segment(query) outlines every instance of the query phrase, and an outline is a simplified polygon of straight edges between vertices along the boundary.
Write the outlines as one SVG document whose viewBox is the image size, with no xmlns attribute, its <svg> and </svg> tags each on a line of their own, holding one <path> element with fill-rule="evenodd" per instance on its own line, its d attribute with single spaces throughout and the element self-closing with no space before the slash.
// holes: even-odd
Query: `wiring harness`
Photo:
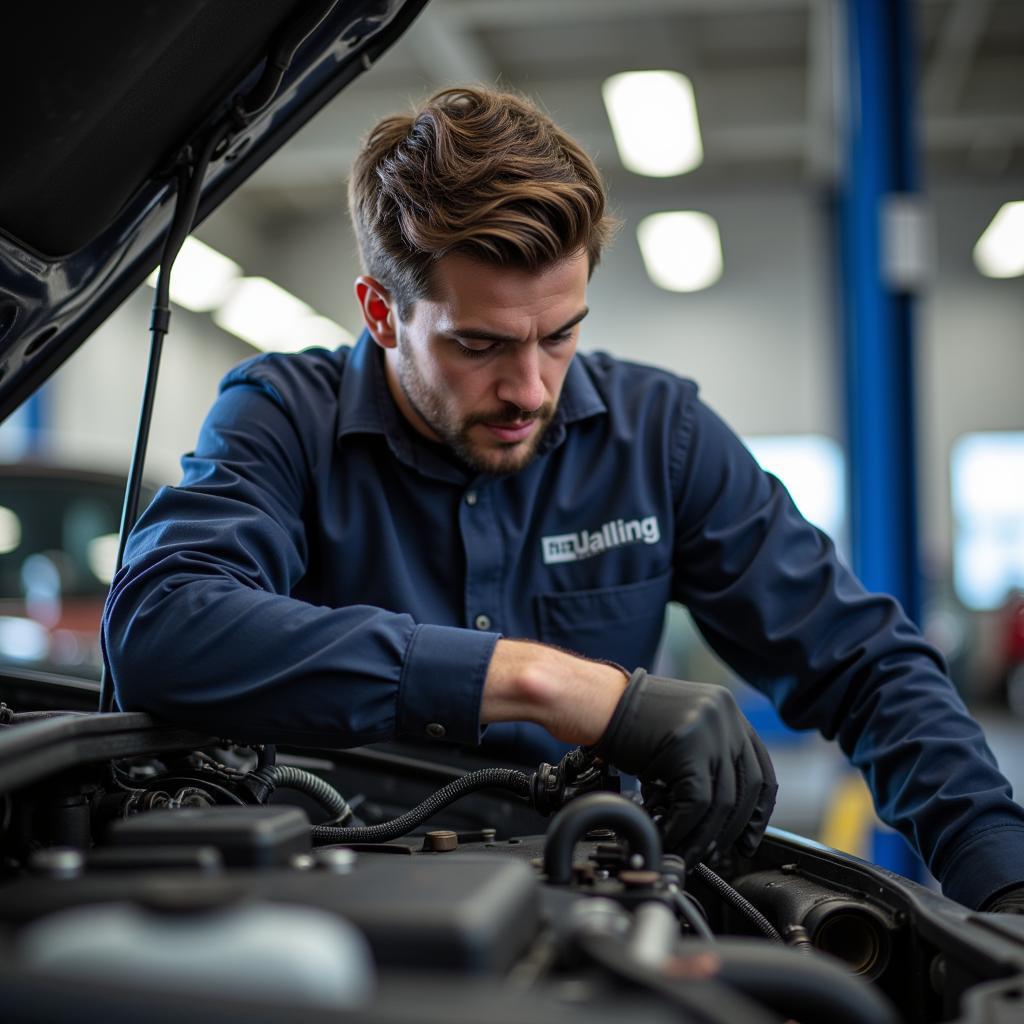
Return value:
<svg viewBox="0 0 1024 1024">
<path fill-rule="evenodd" d="M 518 770 L 497 768 L 490 768 L 470 773 L 446 785 L 411 810 L 397 818 L 379 825 L 349 828 L 340 828 L 327 825 L 315 826 L 312 831 L 313 845 L 317 847 L 331 844 L 382 843 L 404 836 L 440 810 L 469 793 L 484 789 L 506 789 L 528 800 L 532 794 L 532 776 Z"/>
</svg>

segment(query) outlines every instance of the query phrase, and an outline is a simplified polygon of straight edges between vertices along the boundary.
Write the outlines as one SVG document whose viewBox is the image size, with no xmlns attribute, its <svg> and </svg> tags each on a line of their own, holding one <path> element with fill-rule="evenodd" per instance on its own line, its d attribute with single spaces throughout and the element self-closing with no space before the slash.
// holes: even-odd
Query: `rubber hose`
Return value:
<svg viewBox="0 0 1024 1024">
<path fill-rule="evenodd" d="M 315 826 L 312 830 L 313 845 L 364 843 L 382 843 L 404 836 L 442 809 L 467 794 L 486 788 L 509 790 L 527 799 L 532 794 L 532 781 L 529 775 L 513 769 L 491 768 L 470 773 L 448 784 L 402 816 L 378 825 L 355 828 L 341 828 L 329 826 Z"/>
<path fill-rule="evenodd" d="M 679 912 L 694 933 L 706 941 L 713 942 L 717 940 L 694 897 L 677 886 L 670 888 L 670 893 Z"/>
<path fill-rule="evenodd" d="M 590 830 L 597 827 L 610 827 L 629 841 L 630 854 L 641 857 L 643 868 L 656 869 L 661 859 L 661 840 L 653 821 L 641 807 L 624 797 L 611 793 L 591 793 L 572 800 L 558 812 L 548 829 L 544 850 L 544 870 L 551 884 L 568 884 L 572 877 L 572 858 L 575 845 Z"/>
<path fill-rule="evenodd" d="M 332 786 L 324 780 L 312 773 L 293 766 L 283 765 L 270 765 L 253 773 L 274 786 L 289 788 L 302 792 L 313 798 L 327 810 L 333 820 L 344 821 L 352 817 L 353 812 L 345 798 Z"/>
<path fill-rule="evenodd" d="M 777 1024 L 779 1018 L 746 995 L 729 988 L 717 974 L 709 973 L 705 965 L 686 978 L 671 977 L 634 959 L 628 945 L 620 938 L 598 935 L 584 935 L 577 940 L 581 951 L 610 974 L 648 991 L 656 993 L 684 1011 L 686 1021 L 703 1024 L 735 1024 L 739 1021 L 749 1024 Z M 700 944 L 701 950 L 717 950 L 717 946 Z M 706 963 L 717 965 L 717 961 L 711 959 Z"/>
<path fill-rule="evenodd" d="M 260 79 L 248 94 L 241 98 L 243 105 L 239 112 L 247 121 L 263 111 L 277 94 L 285 73 L 291 65 L 299 48 L 322 23 L 337 5 L 338 0 L 328 0 L 314 5 L 306 4 L 308 10 L 299 14 L 292 22 L 286 24 L 280 36 L 275 40 L 266 60 Z"/>
<path fill-rule="evenodd" d="M 696 876 L 716 890 L 721 897 L 732 905 L 735 909 L 748 918 L 761 933 L 773 941 L 784 944 L 782 936 L 766 917 L 748 900 L 734 888 L 704 864 L 697 864 L 692 871 Z"/>
<path fill-rule="evenodd" d="M 851 974 L 847 966 L 828 956 L 809 956 L 791 949 L 749 939 L 745 940 L 721 940 L 713 944 L 704 944 L 694 940 L 686 945 L 686 956 L 700 956 L 702 952 L 719 959 L 719 967 L 715 977 L 731 988 L 771 1008 L 785 1017 L 799 1020 L 803 1024 L 894 1024 L 898 1019 L 896 1012 L 884 996 L 869 983 Z"/>
</svg>

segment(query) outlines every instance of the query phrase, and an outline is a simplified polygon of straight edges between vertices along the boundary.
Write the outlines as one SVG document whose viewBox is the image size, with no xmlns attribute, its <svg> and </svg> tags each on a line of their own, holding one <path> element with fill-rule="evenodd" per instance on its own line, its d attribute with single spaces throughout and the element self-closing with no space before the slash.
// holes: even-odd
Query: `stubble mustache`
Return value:
<svg viewBox="0 0 1024 1024">
<path fill-rule="evenodd" d="M 525 412 L 516 406 L 507 406 L 503 409 L 490 413 L 478 413 L 468 417 L 464 424 L 465 429 L 477 424 L 514 428 L 524 426 L 529 423 L 535 421 L 545 422 L 552 417 L 554 410 L 554 403 L 546 403 L 532 412 Z"/>
</svg>

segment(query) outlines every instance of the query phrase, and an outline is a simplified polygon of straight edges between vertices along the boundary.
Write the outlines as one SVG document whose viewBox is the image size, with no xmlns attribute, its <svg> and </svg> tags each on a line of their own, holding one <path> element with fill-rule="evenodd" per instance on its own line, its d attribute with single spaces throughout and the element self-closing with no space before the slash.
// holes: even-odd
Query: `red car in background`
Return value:
<svg viewBox="0 0 1024 1024">
<path fill-rule="evenodd" d="M 1024 591 L 1016 590 L 1009 595 L 1000 613 L 1000 627 L 999 632 L 1002 651 L 1000 675 L 1007 705 L 1017 716 L 1024 717 Z"/>
</svg>

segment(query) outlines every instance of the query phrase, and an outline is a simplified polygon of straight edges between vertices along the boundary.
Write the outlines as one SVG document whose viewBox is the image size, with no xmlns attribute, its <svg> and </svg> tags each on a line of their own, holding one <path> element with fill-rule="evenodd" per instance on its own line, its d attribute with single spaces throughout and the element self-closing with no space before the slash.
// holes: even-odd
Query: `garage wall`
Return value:
<svg viewBox="0 0 1024 1024">
<path fill-rule="evenodd" d="M 66 362 L 52 382 L 48 398 L 49 431 L 43 440 L 45 456 L 58 463 L 127 473 L 135 435 L 149 349 L 148 321 L 152 290 L 144 288 L 133 296 Z M 147 477 L 157 484 L 179 480 L 178 456 L 193 446 L 199 426 L 215 396 L 218 380 L 232 365 L 254 353 L 250 346 L 224 334 L 206 317 L 175 308 L 171 331 L 165 343 L 147 462 Z"/>
<path fill-rule="evenodd" d="M 655 363 L 700 380 L 706 396 L 743 432 L 762 433 L 817 431 L 833 434 L 842 427 L 830 394 L 833 369 L 827 251 L 817 204 L 804 193 L 780 189 L 761 195 L 702 195 L 697 203 L 685 193 L 658 197 L 663 202 L 707 210 L 720 222 L 726 271 L 721 281 L 704 292 L 678 296 L 653 286 L 644 272 L 635 242 L 635 226 L 641 217 L 660 208 L 641 195 L 616 201 L 615 208 L 625 223 L 592 280 L 589 295 L 591 311 L 581 335 L 584 349 L 603 349 L 625 358 Z M 351 291 L 351 279 L 358 271 L 351 234 L 343 214 L 335 211 L 275 233 L 275 279 L 320 309 L 332 310 L 341 324 L 356 330 L 360 319 Z"/>
<path fill-rule="evenodd" d="M 1007 195 L 1005 188 L 941 188 L 934 193 L 938 257 L 935 284 L 921 303 L 918 353 L 919 407 L 919 440 L 924 554 L 929 565 L 939 571 L 947 570 L 952 533 L 949 482 L 949 451 L 956 438 L 963 433 L 984 430 L 1024 430 L 1024 278 L 993 280 L 978 274 L 971 261 L 972 247 L 1003 201 L 1024 197 L 1024 180 L 1016 197 Z"/>
</svg>

